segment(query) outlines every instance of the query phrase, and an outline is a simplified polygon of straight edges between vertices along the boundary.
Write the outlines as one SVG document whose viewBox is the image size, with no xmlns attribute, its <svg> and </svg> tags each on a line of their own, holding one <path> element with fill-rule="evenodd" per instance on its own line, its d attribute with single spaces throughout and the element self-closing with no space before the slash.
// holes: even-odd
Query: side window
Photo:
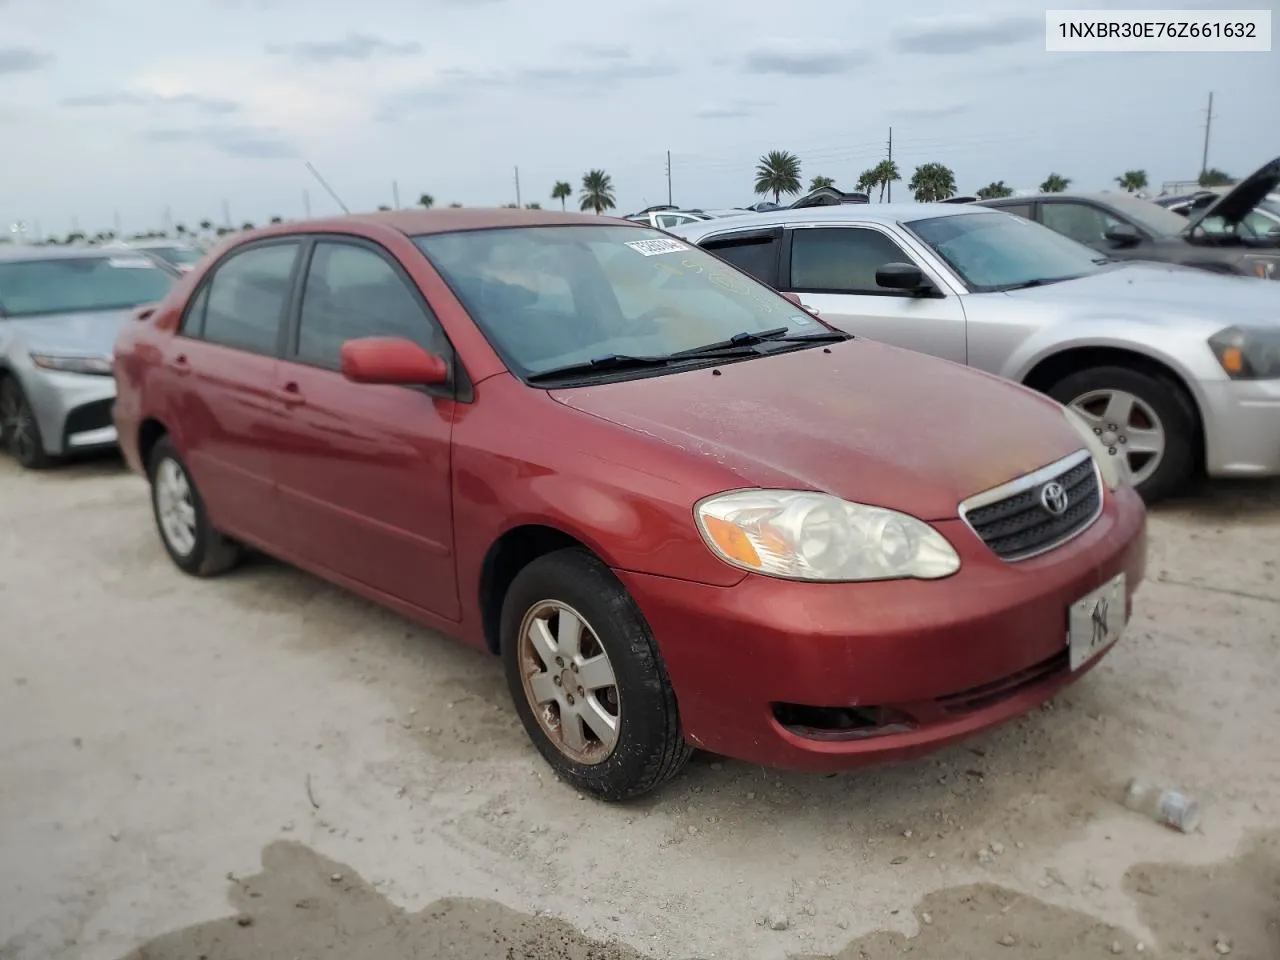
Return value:
<svg viewBox="0 0 1280 960">
<path fill-rule="evenodd" d="M 1046 202 L 1041 205 L 1041 216 L 1044 226 L 1079 242 L 1091 246 L 1096 246 L 1105 242 L 1105 232 L 1110 227 L 1121 222 L 1095 206 L 1066 202 Z"/>
<path fill-rule="evenodd" d="M 415 342 L 433 352 L 441 353 L 442 339 L 438 326 L 404 278 L 380 255 L 364 247 L 348 243 L 321 241 L 315 245 L 303 293 L 295 357 L 304 362 L 336 369 L 339 365 L 341 346 L 345 341 L 370 336 L 401 337 Z"/>
<path fill-rule="evenodd" d="M 757 234 L 722 237 L 702 243 L 703 248 L 727 261 L 763 283 L 776 287 L 778 283 L 778 259 L 781 239 L 774 232 L 767 234 Z"/>
<path fill-rule="evenodd" d="M 880 288 L 876 282 L 876 270 L 888 263 L 914 263 L 913 259 L 888 237 L 876 230 L 850 227 L 833 228 L 805 228 L 792 231 L 790 290 L 797 291 L 873 295 L 901 295 L 901 291 Z"/>
<path fill-rule="evenodd" d="M 1002 212 L 1019 216 L 1029 220 L 1034 219 L 1032 204 L 1009 204 L 992 207 Z"/>
<path fill-rule="evenodd" d="M 200 337 L 202 333 L 211 284 L 206 283 L 194 299 L 190 302 L 181 322 L 181 333 L 191 337 Z"/>
<path fill-rule="evenodd" d="M 200 336 L 207 341 L 266 355 L 275 355 L 280 327 L 289 301 L 294 266 L 299 248 L 299 243 L 291 242 L 252 247 L 234 254 L 217 267 L 209 286 Z"/>
</svg>

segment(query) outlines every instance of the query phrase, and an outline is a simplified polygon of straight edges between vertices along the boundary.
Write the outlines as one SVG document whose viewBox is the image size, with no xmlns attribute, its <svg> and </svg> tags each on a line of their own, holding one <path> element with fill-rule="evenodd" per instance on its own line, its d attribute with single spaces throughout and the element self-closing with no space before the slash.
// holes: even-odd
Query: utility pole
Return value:
<svg viewBox="0 0 1280 960">
<path fill-rule="evenodd" d="M 121 238 L 121 220 L 119 212 L 115 211 L 113 216 L 114 228 L 114 232 L 117 239 Z"/>
<path fill-rule="evenodd" d="M 1205 129 L 1202 162 L 1201 177 L 1208 171 L 1207 162 L 1209 147 L 1213 105 L 1213 93 L 1210 91 L 1206 112 Z"/>
<path fill-rule="evenodd" d="M 170 206 L 166 206 L 164 210 L 163 223 L 163 229 L 166 236 L 173 232 L 173 220 Z"/>
<path fill-rule="evenodd" d="M 672 194 L 672 176 L 671 153 L 668 149 L 666 156 L 666 174 L 668 186 L 668 206 L 673 205 Z"/>
<path fill-rule="evenodd" d="M 231 226 L 231 221 L 229 203 L 225 198 L 222 202 L 222 207 L 224 226 L 229 229 Z"/>
<path fill-rule="evenodd" d="M 514 169 L 514 179 L 516 195 L 516 205 L 518 208 L 522 206 L 521 201 L 520 182 L 518 165 Z"/>
<path fill-rule="evenodd" d="M 308 190 L 304 189 L 302 192 L 302 198 L 304 215 L 304 219 L 311 219 L 311 208 L 309 194 Z"/>
<path fill-rule="evenodd" d="M 400 211 L 401 207 L 400 198 L 397 181 L 392 180 L 393 208 Z"/>
<path fill-rule="evenodd" d="M 893 157 L 892 150 L 892 127 L 890 127 L 888 137 L 888 160 L 891 164 Z M 887 192 L 888 202 L 892 203 L 892 179 L 887 184 Z"/>
</svg>

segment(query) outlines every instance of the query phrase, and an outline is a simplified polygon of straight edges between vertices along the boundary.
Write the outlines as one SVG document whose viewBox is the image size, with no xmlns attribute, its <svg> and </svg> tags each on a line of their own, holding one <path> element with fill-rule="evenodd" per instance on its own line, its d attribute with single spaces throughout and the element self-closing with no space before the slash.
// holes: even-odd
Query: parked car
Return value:
<svg viewBox="0 0 1280 960">
<path fill-rule="evenodd" d="M 204 251 L 192 244 L 178 241 L 139 241 L 131 244 L 132 248 L 146 255 L 158 258 L 180 272 L 187 272 L 205 256 Z"/>
<path fill-rule="evenodd" d="M 1128 467 L 1139 490 L 1150 502 L 1179 490 L 1202 463 L 1212 477 L 1280 475 L 1280 289 L 1254 278 L 1226 277 L 1169 265 L 1115 262 L 1042 226 L 979 205 L 936 205 L 828 208 L 789 211 L 673 230 L 780 290 L 797 293 L 826 320 L 843 330 L 974 366 L 1049 394 L 1086 417 L 1111 454 Z"/>
<path fill-rule="evenodd" d="M 666 230 L 671 227 L 698 222 L 712 218 L 700 211 L 683 211 L 673 207 L 664 207 L 656 209 L 651 209 L 627 216 L 627 220 Z"/>
<path fill-rule="evenodd" d="M 1024 713 L 1085 673 L 1121 632 L 1145 566 L 1144 506 L 1083 420 L 1043 396 L 970 370 L 838 332 L 721 260 L 649 227 L 597 216 L 521 210 L 406 211 L 260 228 L 236 238 L 188 276 L 148 318 L 126 325 L 117 343 L 117 422 L 128 463 L 149 478 L 160 541 L 181 571 L 209 576 L 233 565 L 243 545 L 259 548 L 500 656 L 524 728 L 555 771 L 579 788 L 613 800 L 646 792 L 673 775 L 695 747 L 769 765 L 818 770 L 919 753 Z"/>
<path fill-rule="evenodd" d="M 1270 215 L 1268 195 L 1280 189 L 1280 157 L 1265 165 L 1214 201 L 1185 219 L 1155 203 L 1121 193 L 1081 194 L 1051 194 L 980 201 L 984 205 L 1031 219 L 1117 259 L 1136 259 L 1174 263 L 1210 271 L 1280 280 L 1280 233 Z"/>
<path fill-rule="evenodd" d="M 117 330 L 136 306 L 164 298 L 175 280 L 177 273 L 131 251 L 41 246 L 0 247 L 0 443 L 24 468 L 43 469 L 70 455 L 116 444 L 111 408 L 115 393 L 111 356 Z"/>
<path fill-rule="evenodd" d="M 834 206 L 842 204 L 866 204 L 870 202 L 870 196 L 864 192 L 844 192 L 833 186 L 821 186 L 790 204 L 788 209 L 800 209 L 819 206 Z"/>
</svg>

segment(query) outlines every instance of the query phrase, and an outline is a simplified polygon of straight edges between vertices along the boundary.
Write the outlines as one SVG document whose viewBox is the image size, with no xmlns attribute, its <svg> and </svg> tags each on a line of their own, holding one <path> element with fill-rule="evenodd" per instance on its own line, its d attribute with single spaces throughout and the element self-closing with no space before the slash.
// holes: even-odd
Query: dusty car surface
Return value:
<svg viewBox="0 0 1280 960">
<path fill-rule="evenodd" d="M 780 290 L 796 293 L 825 320 L 843 330 L 976 367 L 1045 392 L 1083 415 L 1110 454 L 1128 468 L 1139 491 L 1151 502 L 1179 490 L 1200 468 L 1219 478 L 1280 475 L 1280 288 L 1255 278 L 1229 277 L 1165 264 L 1116 262 L 1036 223 L 977 205 L 915 204 L 781 211 L 728 222 L 691 225 L 672 230 Z M 1177 220 L 1176 215 L 1149 204 L 1152 210 Z"/>
<path fill-rule="evenodd" d="M 138 305 L 163 298 L 173 284 L 176 272 L 128 250 L 65 249 L 33 246 L 0 250 L 0 442 L 19 463 L 30 469 L 46 468 L 71 455 L 115 445 L 117 435 L 110 410 L 116 393 L 110 354 L 119 328 Z"/>
<path fill-rule="evenodd" d="M 1117 259 L 1165 262 L 1216 272 L 1280 280 L 1280 220 L 1276 219 L 1277 206 L 1268 196 L 1280 189 L 1280 157 L 1265 165 L 1212 202 L 1197 205 L 1184 217 L 1160 204 L 1121 193 L 1081 194 L 1051 194 L 980 201 L 983 205 L 1031 219 Z"/>
<path fill-rule="evenodd" d="M 595 216 L 527 211 L 446 210 L 390 213 L 267 227 L 241 235 L 182 280 L 166 302 L 122 331 L 116 348 L 117 422 L 128 463 L 149 478 L 160 540 L 178 568 L 202 576 L 229 569 L 245 545 L 266 551 L 504 658 L 509 689 L 528 735 L 560 776 L 605 799 L 637 796 L 673 776 L 694 747 L 775 766 L 823 770 L 919 753 L 1022 714 L 1092 668 L 1122 633 L 1146 564 L 1144 505 L 1082 419 L 1044 396 L 972 370 L 838 332 L 732 266 L 654 229 Z"/>
</svg>

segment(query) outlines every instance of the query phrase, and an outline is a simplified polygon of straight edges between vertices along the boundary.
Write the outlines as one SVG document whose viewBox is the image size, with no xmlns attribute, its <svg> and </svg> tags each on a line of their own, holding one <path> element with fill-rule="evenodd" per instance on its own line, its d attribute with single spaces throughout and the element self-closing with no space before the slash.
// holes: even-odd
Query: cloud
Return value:
<svg viewBox="0 0 1280 960">
<path fill-rule="evenodd" d="M 749 50 L 741 60 L 741 68 L 745 73 L 805 77 L 828 76 L 850 72 L 862 66 L 871 59 L 867 51 L 856 48 L 824 47 L 811 41 L 777 40 Z"/>
<path fill-rule="evenodd" d="M 51 63 L 54 59 L 52 54 L 25 47 L 0 47 L 0 75 L 15 74 L 35 71 Z"/>
<path fill-rule="evenodd" d="M 967 112 L 970 106 L 966 104 L 957 104 L 959 105 L 936 107 L 910 107 L 891 111 L 893 117 L 905 120 L 919 120 L 923 121 L 943 119 Z"/>
<path fill-rule="evenodd" d="M 566 50 L 589 58 L 603 60 L 625 60 L 633 57 L 630 49 L 621 45 L 610 45 L 582 42 L 567 45 Z"/>
<path fill-rule="evenodd" d="M 1045 26 L 1044 18 L 1010 15 L 1003 17 L 921 21 L 897 30 L 894 35 L 894 46 L 898 51 L 907 53 L 968 54 L 987 48 L 1008 46 L 1030 39 L 1043 37 Z"/>
<path fill-rule="evenodd" d="M 257 159 L 270 158 L 290 158 L 299 156 L 295 147 L 272 128 L 245 126 L 205 126 L 190 128 L 155 128 L 144 132 L 141 139 L 154 144 L 192 144 L 205 146 L 232 157 Z"/>
<path fill-rule="evenodd" d="M 401 43 L 391 42 L 371 35 L 359 33 L 349 33 L 344 39 L 331 41 L 302 41 L 290 44 L 268 45 L 267 52 L 274 55 L 286 55 L 305 62 L 325 64 L 343 61 L 363 61 L 379 57 L 413 56 L 422 53 L 422 45 L 413 41 Z"/>
<path fill-rule="evenodd" d="M 710 120 L 743 118 L 753 116 L 762 109 L 771 105 L 757 101 L 741 100 L 732 100 L 722 103 L 709 105 L 696 111 L 695 116 L 699 119 L 705 119 Z"/>
<path fill-rule="evenodd" d="M 200 112 L 215 115 L 224 115 L 237 112 L 242 106 L 233 100 L 188 93 L 168 95 L 120 91 L 120 92 L 86 95 L 65 98 L 59 102 L 64 106 L 75 108 L 99 108 L 118 107 L 179 106 L 188 107 Z"/>
</svg>

